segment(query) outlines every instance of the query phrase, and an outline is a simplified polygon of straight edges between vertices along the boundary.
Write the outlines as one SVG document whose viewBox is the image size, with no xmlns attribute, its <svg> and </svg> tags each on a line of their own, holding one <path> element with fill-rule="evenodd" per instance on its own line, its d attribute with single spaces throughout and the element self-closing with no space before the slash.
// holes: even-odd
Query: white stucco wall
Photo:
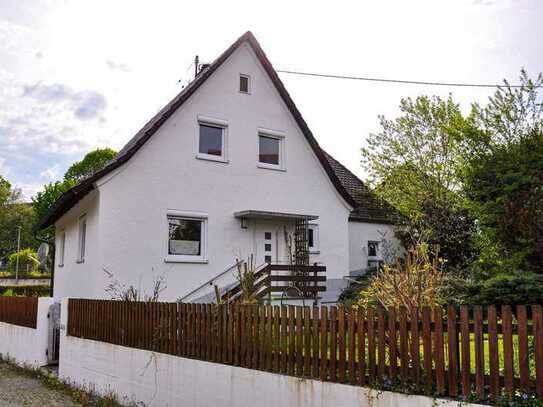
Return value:
<svg viewBox="0 0 543 407">
<path fill-rule="evenodd" d="M 388 392 L 378 392 L 361 387 L 304 379 L 243 368 L 205 362 L 66 336 L 63 330 L 61 337 L 59 372 L 60 378 L 77 386 L 92 389 L 103 395 L 115 394 L 122 403 L 140 402 L 147 406 L 180 406 L 203 407 L 213 406 L 234 407 L 326 407 L 431 407 L 440 406 L 447 407 L 460 406 L 459 402 Z M 64 321 L 66 316 L 66 301 L 64 301 L 62 313 Z M 465 402 L 462 406 L 471 406 Z"/>
<path fill-rule="evenodd" d="M 94 190 L 86 196 L 56 223 L 56 230 L 54 290 L 54 296 L 57 300 L 69 296 L 83 298 L 89 298 L 94 291 L 99 279 L 103 278 L 104 273 L 101 267 L 99 244 L 99 191 Z M 84 262 L 78 263 L 79 220 L 82 215 L 86 215 L 87 225 Z M 60 237 L 62 233 L 66 233 L 63 266 L 59 266 L 60 262 Z"/>
<path fill-rule="evenodd" d="M 55 296 L 60 298 L 69 296 L 108 297 L 104 289 L 108 282 L 102 269 L 107 268 L 122 283 L 150 290 L 154 278 L 164 274 L 167 287 L 160 298 L 164 300 L 174 300 L 231 266 L 237 253 L 246 256 L 254 251 L 254 226 L 241 230 L 239 220 L 233 217 L 234 212 L 248 209 L 319 215 L 320 254 L 311 257 L 311 262 L 320 262 L 328 266 L 328 278 L 340 278 L 348 274 L 349 267 L 348 238 L 348 207 L 339 195 L 250 48 L 244 45 L 232 55 L 124 166 L 98 183 L 98 197 L 91 212 L 100 214 L 93 228 L 99 236 L 96 248 L 89 248 L 88 254 L 97 249 L 98 256 L 82 265 L 74 265 L 67 243 L 67 256 L 70 260 L 58 274 Z M 163 260 L 167 253 L 167 222 L 166 213 L 168 209 L 204 212 L 208 217 L 207 264 L 167 263 Z M 198 144 L 198 115 L 228 121 L 228 163 L 196 160 Z M 271 129 L 285 134 L 285 153 L 286 171 L 281 171 L 258 168 L 258 128 Z M 237 92 L 239 73 L 251 75 L 251 95 Z M 72 226 L 66 226 L 70 233 L 70 240 L 78 238 L 71 232 Z M 70 223 L 63 218 L 58 224 Z M 69 211 L 82 213 L 82 208 Z"/>
<path fill-rule="evenodd" d="M 398 247 L 398 242 L 394 235 L 394 225 L 384 224 L 357 222 L 351 221 L 348 226 L 349 230 L 349 273 L 353 274 L 358 272 L 362 269 L 366 269 L 368 264 L 368 253 L 367 251 L 368 241 L 381 241 L 383 237 L 397 247 Z"/>
<path fill-rule="evenodd" d="M 38 300 L 37 329 L 18 326 L 2 322 L 0 322 L 0 358 L 8 359 L 22 366 L 35 368 L 43 366 L 47 364 L 47 357 L 46 352 L 48 344 L 49 321 L 47 317 L 50 305 L 53 303 L 53 298 L 43 297 Z"/>
</svg>

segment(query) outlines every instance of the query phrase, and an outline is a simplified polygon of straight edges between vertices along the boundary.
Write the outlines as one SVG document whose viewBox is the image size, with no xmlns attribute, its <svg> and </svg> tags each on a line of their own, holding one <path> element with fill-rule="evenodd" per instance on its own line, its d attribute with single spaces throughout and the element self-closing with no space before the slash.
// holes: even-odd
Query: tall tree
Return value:
<svg viewBox="0 0 543 407">
<path fill-rule="evenodd" d="M 88 153 L 81 161 L 75 163 L 71 166 L 69 168 L 65 174 L 64 179 L 70 179 L 79 182 L 105 167 L 105 165 L 115 157 L 117 153 L 113 150 L 109 148 L 104 148 L 102 149 L 97 149 Z"/>
<path fill-rule="evenodd" d="M 543 77 L 540 73 L 535 80 L 530 79 L 527 73 L 522 69 L 520 77 L 521 88 L 512 88 L 507 82 L 499 88 L 486 106 L 475 105 L 472 112 L 473 119 L 482 131 L 465 140 L 462 171 L 465 194 L 468 198 L 472 212 L 478 219 L 481 235 L 483 253 L 479 263 L 483 268 L 509 270 L 515 269 L 530 270 L 543 273 L 543 103 L 538 92 L 539 87 L 543 86 Z"/>
<path fill-rule="evenodd" d="M 414 99 L 403 99 L 400 104 L 401 115 L 393 121 L 380 116 L 381 132 L 370 135 L 367 141 L 368 147 L 362 149 L 362 163 L 369 175 L 376 192 L 395 207 L 405 216 L 406 222 L 399 230 L 401 238 L 408 247 L 424 241 L 440 247 L 442 255 L 450 258 L 445 267 L 449 270 L 463 269 L 473 256 L 471 241 L 475 230 L 474 219 L 467 214 L 463 207 L 460 179 L 458 175 L 458 158 L 465 134 L 474 132 L 473 123 L 462 115 L 459 105 L 454 102 L 451 96 L 447 98 L 421 96 Z M 463 256 L 454 255 L 463 251 Z"/>
<path fill-rule="evenodd" d="M 32 199 L 33 206 L 36 214 L 37 219 L 41 219 L 47 212 L 53 203 L 64 193 L 80 182 L 94 173 L 100 170 L 112 159 L 116 156 L 116 152 L 108 147 L 103 149 L 97 149 L 88 153 L 81 161 L 75 163 L 66 171 L 63 181 L 57 181 L 45 185 L 43 190 L 37 193 Z"/>
<path fill-rule="evenodd" d="M 34 238 L 32 231 L 34 224 L 34 214 L 33 209 L 28 203 L 22 202 L 20 189 L 14 188 L 11 185 L 6 179 L 0 176 L 0 257 L 3 257 L 17 249 L 18 230 L 19 226 L 21 230 L 20 237 L 20 244 L 21 248 L 36 248 L 38 243 Z"/>
</svg>

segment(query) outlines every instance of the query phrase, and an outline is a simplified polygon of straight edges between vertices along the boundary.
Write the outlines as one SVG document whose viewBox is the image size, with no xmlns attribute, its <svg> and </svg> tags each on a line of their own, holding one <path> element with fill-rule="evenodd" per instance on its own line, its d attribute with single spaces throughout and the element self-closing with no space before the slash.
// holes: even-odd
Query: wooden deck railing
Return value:
<svg viewBox="0 0 543 407">
<path fill-rule="evenodd" d="M 8 296 L 4 297 L 0 297 L 0 322 L 3 322 L 15 325 L 36 329 L 37 321 L 38 301 L 38 297 L 23 297 Z"/>
<path fill-rule="evenodd" d="M 326 267 L 317 265 L 302 265 L 268 264 L 255 272 L 254 295 L 257 300 L 270 299 L 275 295 L 282 295 L 283 293 L 292 294 L 300 298 L 309 299 L 316 299 L 319 292 L 326 291 Z M 240 297 L 240 285 L 237 284 L 222 295 L 222 301 L 234 302 Z"/>
<path fill-rule="evenodd" d="M 520 392 L 537 394 L 543 400 L 543 312 L 541 306 L 518 306 L 513 310 L 509 307 L 461 307 L 459 312 L 452 306 L 444 312 L 440 309 L 370 309 L 348 310 L 341 307 L 245 306 L 238 304 L 225 305 L 162 303 L 138 303 L 90 300 L 69 300 L 68 335 L 208 361 L 328 381 L 393 389 L 397 386 L 416 392 L 466 398 L 491 399 Z"/>
</svg>

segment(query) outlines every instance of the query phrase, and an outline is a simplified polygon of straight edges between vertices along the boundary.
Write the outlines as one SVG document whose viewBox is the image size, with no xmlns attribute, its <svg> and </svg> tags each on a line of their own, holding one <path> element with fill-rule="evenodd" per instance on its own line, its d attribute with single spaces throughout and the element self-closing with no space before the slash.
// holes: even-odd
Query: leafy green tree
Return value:
<svg viewBox="0 0 543 407">
<path fill-rule="evenodd" d="M 27 248 L 15 253 L 11 254 L 8 259 L 7 269 L 8 273 L 14 274 L 16 271 L 17 258 L 19 261 L 19 277 L 23 277 L 28 274 L 34 272 L 38 271 L 40 263 L 37 258 L 37 253 L 33 249 Z"/>
<path fill-rule="evenodd" d="M 37 193 L 32 199 L 32 204 L 37 219 L 43 218 L 53 203 L 64 193 L 77 184 L 77 181 L 72 179 L 65 179 L 67 180 L 53 182 L 45 185 L 43 190 Z"/>
<path fill-rule="evenodd" d="M 65 174 L 64 179 L 66 180 L 70 179 L 79 182 L 105 167 L 105 165 L 115 157 L 117 153 L 113 150 L 109 148 L 105 148 L 101 149 L 97 149 L 88 153 L 81 161 L 75 163 L 71 166 L 69 168 Z"/>
<path fill-rule="evenodd" d="M 370 180 L 379 194 L 409 218 L 416 218 L 422 215 L 422 204 L 428 200 L 440 202 L 456 201 L 458 191 L 460 186 L 457 174 L 457 158 L 464 132 L 471 126 L 470 122 L 462 116 L 459 105 L 450 98 L 420 96 L 413 100 L 409 98 L 401 100 L 400 107 L 401 115 L 392 121 L 380 115 L 381 132 L 370 135 L 367 141 L 368 147 L 362 149 L 362 164 L 370 176 Z"/>
<path fill-rule="evenodd" d="M 421 96 L 414 100 L 410 99 L 403 99 L 400 104 L 401 115 L 392 121 L 380 116 L 381 131 L 368 137 L 368 147 L 362 150 L 362 162 L 369 175 L 377 193 L 401 212 L 404 216 L 403 224 L 399 225 L 398 235 L 406 248 L 413 247 L 422 242 L 431 244 L 440 248 L 440 254 L 448 261 L 445 265 L 446 271 L 464 270 L 475 255 L 472 235 L 476 232 L 475 219 L 467 213 L 464 207 L 460 179 L 458 175 L 459 156 L 466 135 L 476 131 L 473 127 L 473 122 L 463 117 L 459 105 L 454 102 L 450 96 L 446 98 Z"/>
<path fill-rule="evenodd" d="M 76 185 L 84 179 L 103 168 L 108 162 L 116 156 L 116 152 L 108 147 L 103 149 L 97 149 L 88 153 L 82 160 L 73 164 L 67 171 L 64 176 L 64 180 L 50 183 L 44 186 L 44 189 L 36 194 L 32 199 L 33 206 L 38 220 L 44 217 L 53 203 L 64 193 Z M 51 232 L 50 230 L 45 232 Z"/>
<path fill-rule="evenodd" d="M 34 214 L 33 209 L 28 203 L 22 202 L 21 191 L 16 188 L 12 188 L 11 184 L 4 178 L 0 175 L 0 257 L 3 257 L 17 249 L 18 228 L 21 227 L 20 243 L 21 248 L 37 248 L 38 242 L 33 238 Z"/>
<path fill-rule="evenodd" d="M 484 272 L 500 270 L 508 271 L 520 269 L 543 273 L 543 104 L 537 88 L 543 85 L 543 77 L 541 73 L 535 80 L 531 80 L 523 69 L 520 76 L 521 88 L 511 88 L 507 83 L 498 89 L 485 108 L 475 105 L 471 115 L 482 131 L 465 139 L 462 170 L 464 192 L 468 200 L 472 213 L 477 217 L 480 230 L 479 240 L 483 254 L 477 263 Z"/>
</svg>

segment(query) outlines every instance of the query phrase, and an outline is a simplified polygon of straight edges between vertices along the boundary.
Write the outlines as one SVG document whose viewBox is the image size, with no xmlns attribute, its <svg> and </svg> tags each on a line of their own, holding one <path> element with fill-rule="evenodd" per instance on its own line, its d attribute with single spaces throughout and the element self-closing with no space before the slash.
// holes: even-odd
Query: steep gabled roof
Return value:
<svg viewBox="0 0 543 407">
<path fill-rule="evenodd" d="M 338 161 L 323 150 L 324 154 L 337 177 L 356 203 L 354 208 L 350 215 L 350 220 L 362 222 L 392 224 L 396 223 L 400 219 L 398 213 L 394 208 L 384 201 L 378 198 L 361 180 Z"/>
<path fill-rule="evenodd" d="M 40 230 L 53 224 L 65 213 L 94 188 L 94 183 L 102 177 L 127 162 L 177 109 L 214 73 L 233 52 L 246 42 L 250 45 L 298 125 L 340 196 L 350 205 L 355 207 L 357 203 L 339 180 L 329 161 L 310 130 L 266 55 L 252 33 L 248 31 L 237 40 L 212 63 L 195 78 L 191 83 L 163 108 L 132 138 L 112 161 L 102 169 L 80 183 L 65 193 L 54 203 L 46 214 L 39 222 L 36 228 Z"/>
</svg>

